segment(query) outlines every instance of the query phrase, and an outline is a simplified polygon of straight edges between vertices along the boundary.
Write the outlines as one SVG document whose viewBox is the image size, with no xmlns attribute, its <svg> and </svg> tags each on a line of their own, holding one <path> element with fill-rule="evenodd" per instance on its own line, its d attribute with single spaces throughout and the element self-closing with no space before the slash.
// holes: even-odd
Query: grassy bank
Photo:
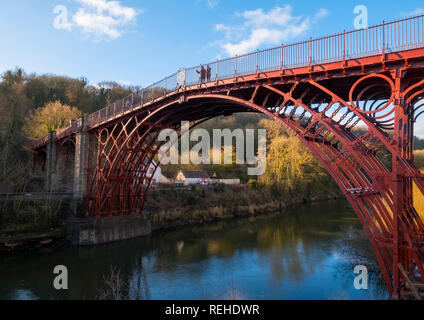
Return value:
<svg viewBox="0 0 424 320">
<path fill-rule="evenodd" d="M 13 201 L 5 201 L 0 204 L 0 240 L 5 241 L 8 239 L 12 239 L 27 238 L 32 236 L 50 232 L 60 227 L 62 220 L 62 203 L 59 201 L 46 199 L 48 200 L 21 201 L 17 200 Z"/>
<path fill-rule="evenodd" d="M 340 197 L 339 193 L 325 194 L 318 194 L 307 197 L 285 193 L 278 193 L 269 188 L 254 188 L 243 185 L 232 186 L 220 185 L 215 185 L 207 187 L 194 186 L 189 189 L 158 188 L 152 190 L 145 209 L 151 214 L 152 228 L 157 229 L 190 224 L 207 222 L 238 217 L 248 217 L 278 211 L 283 209 L 288 206 L 315 201 L 332 199 Z"/>
</svg>

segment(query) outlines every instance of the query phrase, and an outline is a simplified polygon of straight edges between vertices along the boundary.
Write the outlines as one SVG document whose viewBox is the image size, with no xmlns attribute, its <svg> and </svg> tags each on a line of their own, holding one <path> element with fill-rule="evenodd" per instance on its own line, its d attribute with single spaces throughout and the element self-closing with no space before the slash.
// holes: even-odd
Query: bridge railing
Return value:
<svg viewBox="0 0 424 320">
<path fill-rule="evenodd" d="M 215 81 L 244 76 L 249 74 L 269 72 L 281 69 L 290 69 L 340 61 L 416 48 L 424 46 L 423 15 L 419 16 L 381 24 L 364 29 L 349 31 L 329 36 L 263 50 L 215 61 L 202 66 L 211 68 L 211 81 Z M 199 72 L 202 65 L 185 69 L 186 74 L 185 83 L 188 86 L 200 83 L 200 77 Z"/>
<path fill-rule="evenodd" d="M 252 74 L 311 66 L 377 55 L 424 47 L 424 15 L 418 16 L 390 22 L 385 22 L 362 30 L 347 31 L 329 36 L 263 50 L 212 62 L 204 65 L 211 67 L 211 74 L 210 81 L 218 81 Z M 181 69 L 176 73 L 104 108 L 88 116 L 88 125 L 92 127 L 109 120 L 135 108 L 170 94 L 176 90 L 182 90 L 186 87 L 200 83 L 199 73 L 201 66 Z M 63 129 L 64 133 L 74 129 L 70 127 Z M 37 144 L 43 143 L 41 139 Z"/>
<path fill-rule="evenodd" d="M 121 115 L 126 112 L 132 111 L 136 107 L 140 106 L 162 97 L 184 86 L 184 83 L 180 83 L 178 80 L 178 73 L 176 73 L 160 81 L 155 83 L 148 87 L 142 89 L 137 92 L 115 102 L 87 116 L 87 122 L 89 127 L 91 127 Z"/>
<path fill-rule="evenodd" d="M 68 127 L 58 129 L 56 132 L 56 135 L 57 139 L 61 139 L 71 134 L 76 131 L 77 127 L 77 123 L 74 121 L 72 121 Z"/>
</svg>

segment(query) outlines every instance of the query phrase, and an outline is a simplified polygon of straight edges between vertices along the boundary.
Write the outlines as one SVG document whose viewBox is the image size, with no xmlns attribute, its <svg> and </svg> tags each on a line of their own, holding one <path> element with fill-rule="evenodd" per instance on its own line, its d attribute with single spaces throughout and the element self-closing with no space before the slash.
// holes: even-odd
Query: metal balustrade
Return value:
<svg viewBox="0 0 424 320">
<path fill-rule="evenodd" d="M 418 16 L 390 22 L 385 22 L 365 29 L 350 31 L 329 36 L 258 51 L 213 62 L 202 65 L 206 68 L 209 64 L 211 70 L 211 82 L 215 82 L 247 75 L 316 65 L 396 52 L 424 47 L 424 15 Z M 197 66 L 192 68 L 182 69 L 170 76 L 110 105 L 87 116 L 88 127 L 93 127 L 153 101 L 184 89 L 189 86 L 200 84 L 199 73 L 201 66 Z M 64 133 L 74 130 L 72 126 L 57 131 Z M 44 138 L 36 142 L 35 145 L 41 145 L 46 142 Z"/>
</svg>

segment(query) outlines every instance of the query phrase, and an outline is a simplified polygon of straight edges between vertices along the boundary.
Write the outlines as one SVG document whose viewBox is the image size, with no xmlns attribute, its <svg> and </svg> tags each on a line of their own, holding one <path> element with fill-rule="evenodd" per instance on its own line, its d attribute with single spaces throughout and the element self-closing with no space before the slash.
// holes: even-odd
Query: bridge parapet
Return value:
<svg viewBox="0 0 424 320">
<path fill-rule="evenodd" d="M 211 68 L 210 82 L 217 84 L 228 79 L 237 79 L 254 74 L 267 77 L 267 73 L 279 71 L 281 76 L 298 73 L 297 69 L 307 68 L 310 73 L 323 64 L 338 63 L 337 67 L 342 69 L 349 67 L 348 61 L 371 56 L 380 56 L 383 63 L 388 59 L 387 54 L 416 49 L 424 48 L 424 14 L 418 16 L 387 22 L 364 29 L 348 31 L 320 38 L 313 38 L 309 40 L 254 52 L 211 62 L 203 65 Z M 136 108 L 141 107 L 173 93 L 189 90 L 191 86 L 202 85 L 197 72 L 201 66 L 183 69 L 129 96 L 119 100 L 88 116 L 87 121 L 89 127 L 94 127 L 100 124 L 114 119 Z M 57 139 L 61 139 L 66 136 L 75 133 L 75 124 L 73 123 L 68 126 L 57 131 Z M 47 144 L 47 136 L 32 143 L 31 148 L 37 149 Z"/>
<path fill-rule="evenodd" d="M 399 296 L 404 283 L 399 274 L 399 263 L 412 272 L 417 268 L 424 283 L 424 247 L 416 245 L 424 236 L 424 222 L 413 205 L 413 184 L 424 194 L 424 182 L 412 162 L 413 136 L 413 123 L 424 108 L 424 14 L 416 17 L 383 24 L 362 30 L 358 30 L 248 54 L 211 63 L 211 79 L 198 82 L 197 67 L 184 70 L 90 115 L 74 122 L 67 128 L 61 129 L 48 139 L 47 148 L 48 169 L 57 168 L 53 163 L 65 163 L 54 157 L 54 150 L 74 145 L 72 176 L 75 211 L 96 218 L 137 215 L 142 214 L 148 191 L 159 163 L 155 160 L 162 143 L 158 137 L 161 128 L 179 129 L 181 121 L 188 121 L 192 127 L 214 117 L 242 112 L 260 112 L 274 119 L 301 140 L 327 170 L 345 195 L 360 220 L 373 246 L 391 297 Z"/>
</svg>

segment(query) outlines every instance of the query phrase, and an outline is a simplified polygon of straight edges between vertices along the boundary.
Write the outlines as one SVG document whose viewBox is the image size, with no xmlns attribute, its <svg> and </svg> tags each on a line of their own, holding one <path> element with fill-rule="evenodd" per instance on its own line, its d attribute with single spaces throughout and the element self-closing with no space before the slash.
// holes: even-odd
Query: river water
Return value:
<svg viewBox="0 0 424 320">
<path fill-rule="evenodd" d="M 339 299 L 387 299 L 388 297 L 369 243 L 365 238 L 358 220 L 345 201 L 298 206 L 279 213 L 252 218 L 229 220 L 203 225 L 190 226 L 169 230 L 157 231 L 148 237 L 88 248 L 65 248 L 24 254 L 0 258 L 0 299 L 89 299 L 98 298 L 102 289 L 106 288 L 104 278 L 109 275 L 112 265 L 120 273 L 125 295 L 133 299 Z M 53 270 L 56 265 L 67 266 L 69 290 L 65 291 L 56 291 L 53 286 L 54 275 Z M 368 269 L 368 290 L 356 290 L 353 283 L 356 276 L 353 271 L 356 265 L 365 265 Z"/>
</svg>

